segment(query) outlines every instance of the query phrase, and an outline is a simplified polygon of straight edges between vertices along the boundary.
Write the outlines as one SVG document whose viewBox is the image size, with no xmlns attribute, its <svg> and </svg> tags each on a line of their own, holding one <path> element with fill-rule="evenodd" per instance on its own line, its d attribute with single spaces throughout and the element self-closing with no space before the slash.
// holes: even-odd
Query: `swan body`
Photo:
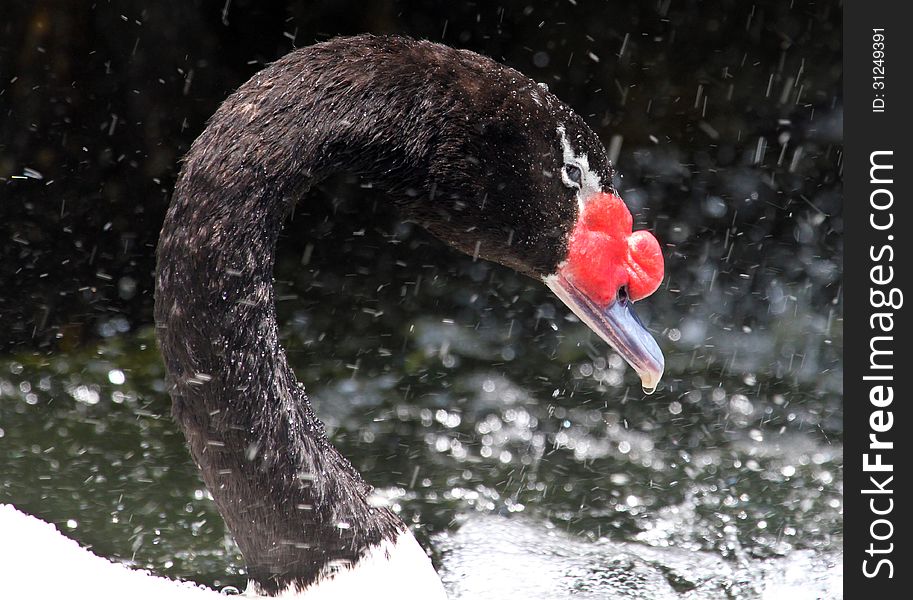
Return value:
<svg viewBox="0 0 913 600">
<path fill-rule="evenodd" d="M 351 173 L 384 192 L 401 214 L 461 251 L 508 266 L 546 284 L 638 371 L 645 387 L 654 388 L 664 368 L 661 351 L 633 313 L 631 304 L 656 290 L 662 278 L 662 252 L 651 234 L 632 230 L 632 217 L 612 186 L 613 171 L 601 143 L 580 117 L 544 88 L 518 72 L 476 54 L 422 41 L 366 35 L 332 40 L 290 53 L 255 75 L 224 102 L 186 155 L 162 229 L 157 252 L 155 320 L 176 421 L 185 435 L 192 456 L 247 564 L 251 593 L 275 596 L 295 594 L 309 598 L 354 597 L 358 587 L 374 598 L 445 598 L 444 590 L 431 563 L 399 516 L 372 501 L 372 488 L 330 442 L 279 342 L 272 276 L 277 238 L 290 211 L 316 183 L 336 173 Z"/>
<path fill-rule="evenodd" d="M 129 600 L 214 600 L 227 597 L 216 591 L 192 583 L 156 576 L 143 570 L 133 569 L 98 556 L 65 536 L 51 524 L 19 511 L 13 506 L 0 504 L 0 530 L 5 540 L 17 542 L 0 544 L 0 572 L 3 582 L 0 586 L 0 597 L 18 600 L 121 600 L 129 593 Z M 442 585 L 425 553 L 412 535 L 408 532 L 391 542 L 385 542 L 365 553 L 354 566 L 339 565 L 323 574 L 319 584 L 303 590 L 293 586 L 279 592 L 276 597 L 289 599 L 322 600 L 373 597 L 378 590 L 401 588 L 403 580 L 413 582 L 396 597 L 405 600 L 445 598 Z M 252 588 L 245 595 L 257 596 L 256 590 Z"/>
<path fill-rule="evenodd" d="M 0 505 L 0 534 L 7 543 L 0 544 L 0 597 L 19 600 L 122 600 L 126 597 L 130 600 L 214 600 L 225 597 L 211 590 L 188 583 L 155 576 L 145 571 L 131 569 L 98 556 L 63 535 L 51 524 L 16 510 L 12 505 Z"/>
</svg>

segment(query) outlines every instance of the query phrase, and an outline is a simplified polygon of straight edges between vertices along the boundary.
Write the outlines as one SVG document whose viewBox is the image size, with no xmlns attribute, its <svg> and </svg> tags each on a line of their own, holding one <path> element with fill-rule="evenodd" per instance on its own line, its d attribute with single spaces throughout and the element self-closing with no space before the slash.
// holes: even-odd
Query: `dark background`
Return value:
<svg viewBox="0 0 913 600">
<path fill-rule="evenodd" d="M 796 297 L 812 311 L 839 316 L 841 275 L 842 6 L 835 2 L 576 1 L 500 3 L 464 2 L 148 1 L 1 0 L 0 21 L 0 345 L 7 350 L 48 351 L 151 323 L 153 249 L 182 155 L 224 97 L 265 64 L 296 48 L 337 35 L 364 32 L 407 34 L 478 51 L 544 82 L 588 121 L 606 142 L 620 135 L 620 188 L 640 225 L 653 228 L 664 245 L 673 289 L 656 302 L 655 311 L 672 302 L 728 328 L 751 328 L 775 318 L 782 297 Z M 349 214 L 345 238 L 364 224 L 390 232 L 396 217 L 381 211 L 380 216 Z M 332 191 L 322 190 L 310 209 L 319 217 L 338 214 Z M 300 257 L 309 239 L 291 235 L 282 241 L 282 253 Z M 447 249 L 428 243 L 426 263 Z M 384 244 L 372 249 L 383 263 Z"/>
</svg>

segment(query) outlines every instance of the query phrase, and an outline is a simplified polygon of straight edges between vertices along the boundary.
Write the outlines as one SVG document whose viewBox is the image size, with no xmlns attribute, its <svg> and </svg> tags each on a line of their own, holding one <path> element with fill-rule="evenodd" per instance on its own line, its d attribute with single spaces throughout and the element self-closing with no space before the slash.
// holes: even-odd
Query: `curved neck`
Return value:
<svg viewBox="0 0 913 600">
<path fill-rule="evenodd" d="M 293 204 L 317 179 L 339 170 L 361 173 L 383 188 L 424 191 L 424 182 L 409 179 L 426 170 L 431 111 L 414 93 L 370 104 L 385 115 L 365 111 L 364 97 L 382 88 L 369 77 L 353 78 L 329 81 L 322 70 L 332 61 L 314 53 L 291 55 L 256 76 L 225 102 L 187 155 L 161 234 L 158 250 L 155 316 L 159 339 L 169 378 L 174 414 L 220 511 L 246 559 L 251 579 L 266 593 L 276 593 L 293 584 L 303 588 L 321 577 L 329 566 L 357 562 L 365 549 L 396 538 L 406 528 L 395 515 L 368 502 L 370 487 L 328 441 L 286 359 L 278 338 L 272 276 L 276 238 Z"/>
</svg>

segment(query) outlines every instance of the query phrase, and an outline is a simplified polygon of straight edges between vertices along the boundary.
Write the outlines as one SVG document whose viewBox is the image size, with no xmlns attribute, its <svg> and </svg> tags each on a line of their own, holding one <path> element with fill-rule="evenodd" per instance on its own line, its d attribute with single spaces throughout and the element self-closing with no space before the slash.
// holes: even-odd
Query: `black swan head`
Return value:
<svg viewBox="0 0 913 600">
<path fill-rule="evenodd" d="M 657 241 L 648 232 L 632 232 L 632 217 L 612 187 L 613 172 L 601 142 L 579 116 L 541 86 L 518 72 L 469 51 L 396 37 L 361 36 L 337 39 L 295 51 L 256 74 L 223 103 L 187 155 L 160 237 L 156 278 L 156 321 L 176 417 L 219 509 L 245 557 L 252 582 L 260 592 L 332 590 L 342 598 L 355 573 L 380 596 L 428 598 L 443 594 L 427 561 L 403 523 L 392 512 L 371 502 L 370 487 L 330 444 L 278 342 L 272 282 L 275 243 L 286 216 L 314 183 L 334 173 L 348 172 L 383 190 L 403 215 L 464 252 L 503 264 L 545 283 L 639 372 L 646 388 L 654 388 L 663 370 L 662 353 L 631 310 L 631 303 L 652 293 L 662 280 L 662 255 Z M 425 578 L 396 558 L 407 555 L 424 565 Z"/>
</svg>

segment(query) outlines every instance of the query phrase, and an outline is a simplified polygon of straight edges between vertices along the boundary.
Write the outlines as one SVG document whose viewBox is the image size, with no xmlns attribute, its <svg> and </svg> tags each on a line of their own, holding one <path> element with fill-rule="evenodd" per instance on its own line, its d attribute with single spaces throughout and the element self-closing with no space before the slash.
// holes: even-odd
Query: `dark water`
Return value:
<svg viewBox="0 0 913 600">
<path fill-rule="evenodd" d="M 706 572 L 737 597 L 751 597 L 764 586 L 736 570 L 749 564 L 753 578 L 773 561 L 818 560 L 819 570 L 805 570 L 809 586 L 840 558 L 842 481 L 840 319 L 811 311 L 802 294 L 784 299 L 787 308 L 756 330 L 696 319 L 686 310 L 657 311 L 667 290 L 640 305 L 666 354 L 668 369 L 659 392 L 645 397 L 634 374 L 544 288 L 504 269 L 436 248 L 437 242 L 402 225 L 385 232 L 352 229 L 345 216 L 336 225 L 340 243 L 318 243 L 306 266 L 290 260 L 279 266 L 280 303 L 290 360 L 307 386 L 336 443 L 432 548 L 439 563 L 473 564 L 473 548 L 491 549 L 496 533 L 461 542 L 460 525 L 481 515 L 505 515 L 532 537 L 553 529 L 570 534 L 568 539 L 536 541 L 536 548 L 593 542 L 588 552 L 613 551 L 607 544 L 635 542 L 634 555 L 643 558 L 649 547 L 663 551 L 706 551 L 734 571 L 727 576 L 703 554 L 689 554 L 692 564 L 670 566 L 671 554 L 654 561 L 669 573 Z M 0 375 L 0 499 L 48 520 L 98 553 L 165 574 L 218 586 L 243 584 L 243 562 L 230 541 L 171 420 L 162 367 L 150 329 L 121 335 L 112 319 L 100 344 L 50 356 L 5 356 Z M 392 245 L 393 262 L 369 270 L 373 244 Z M 288 232 L 314 233 L 300 214 Z M 342 258 L 321 266 L 320 255 L 332 251 Z M 673 269 L 669 286 L 682 276 Z M 824 580 L 839 581 L 839 569 Z"/>
</svg>

